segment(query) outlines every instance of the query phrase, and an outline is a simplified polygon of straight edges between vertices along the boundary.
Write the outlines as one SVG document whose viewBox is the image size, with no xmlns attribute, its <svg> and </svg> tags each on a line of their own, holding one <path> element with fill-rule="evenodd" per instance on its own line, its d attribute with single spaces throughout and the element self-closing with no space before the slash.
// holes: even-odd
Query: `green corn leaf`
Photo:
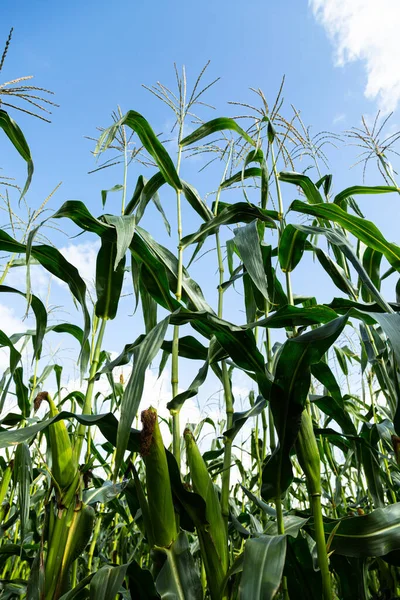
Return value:
<svg viewBox="0 0 400 600">
<path fill-rule="evenodd" d="M 141 237 L 135 234 L 130 246 L 130 250 L 132 257 L 132 273 L 140 282 L 154 300 L 161 306 L 171 311 L 178 309 L 180 305 L 176 299 L 171 293 L 171 284 L 168 277 L 169 273 L 165 265 L 154 253 L 150 245 L 144 242 Z M 137 283 L 139 293 L 140 288 L 139 283 Z M 194 292 L 192 298 L 196 297 Z"/>
<path fill-rule="evenodd" d="M 27 164 L 28 173 L 25 185 L 20 197 L 21 200 L 29 188 L 33 174 L 34 167 L 29 147 L 21 130 L 15 121 L 10 117 L 6 111 L 0 109 L 0 127 L 4 132 L 20 155 Z"/>
<path fill-rule="evenodd" d="M 86 586 L 90 583 L 94 576 L 94 573 L 84 578 L 71 590 L 61 596 L 59 600 L 80 600 L 85 593 L 86 595 L 87 590 L 85 590 Z"/>
<path fill-rule="evenodd" d="M 332 183 L 332 178 L 333 180 L 332 174 L 326 174 L 319 180 L 315 183 L 316 187 L 319 188 L 323 186 L 324 193 L 327 199 L 328 197 L 331 189 Z"/>
<path fill-rule="evenodd" d="M 180 144 L 183 147 L 196 143 L 204 138 L 217 132 L 227 130 L 236 132 L 247 142 L 252 146 L 256 145 L 255 141 L 231 118 L 220 117 L 207 122 L 202 125 L 192 133 L 181 141 Z"/>
<path fill-rule="evenodd" d="M 109 600 L 116 597 L 121 588 L 127 571 L 128 565 L 126 564 L 116 567 L 106 565 L 96 572 L 91 581 L 90 586 L 90 600 Z"/>
<path fill-rule="evenodd" d="M 128 203 L 125 208 L 124 213 L 126 215 L 132 214 L 132 213 L 138 205 L 141 197 L 141 194 L 144 188 L 146 181 L 144 177 L 141 174 L 138 178 L 131 200 Z"/>
<path fill-rule="evenodd" d="M 332 396 L 327 396 L 311 395 L 310 400 L 317 405 L 320 410 L 336 422 L 342 428 L 343 433 L 351 435 L 357 435 L 356 429 L 350 417 L 343 398 L 339 399 Z"/>
<path fill-rule="evenodd" d="M 87 208 L 85 204 L 80 201 L 71 200 L 64 203 L 56 213 L 52 215 L 52 218 L 67 218 L 71 220 L 79 227 L 85 231 L 95 233 L 101 237 L 104 234 L 108 231 L 113 229 L 112 226 L 101 220 L 94 217 Z"/>
<path fill-rule="evenodd" d="M 318 205 L 323 203 L 323 199 L 318 189 L 311 180 L 308 176 L 299 173 L 293 172 L 280 172 L 279 177 L 280 181 L 291 183 L 301 188 L 308 200 L 312 205 Z"/>
<path fill-rule="evenodd" d="M 37 296 L 31 295 L 30 298 L 30 304 L 34 313 L 36 321 L 36 331 L 32 341 L 34 352 L 33 359 L 39 359 L 41 354 L 43 339 L 46 331 L 47 321 L 47 312 L 45 307 L 41 301 Z M 14 293 L 26 297 L 24 293 L 14 288 L 4 285 L 0 285 L 0 293 Z"/>
<path fill-rule="evenodd" d="M 116 448 L 117 442 L 118 421 L 112 413 L 108 413 L 103 415 L 81 415 L 62 410 L 58 415 L 20 429 L 0 430 L 0 448 L 5 448 L 29 441 L 40 432 L 46 430 L 51 424 L 60 420 L 73 419 L 86 426 L 97 426 L 106 439 Z M 140 432 L 130 429 L 127 448 L 134 453 L 140 451 Z"/>
<path fill-rule="evenodd" d="M 357 289 L 351 281 L 347 277 L 343 268 L 333 260 L 331 258 L 324 250 L 315 246 L 311 247 L 319 262 L 336 286 L 344 293 L 353 297 L 356 297 L 357 293 Z"/>
<path fill-rule="evenodd" d="M 95 307 L 95 312 L 97 317 L 103 319 L 114 319 L 117 313 L 124 278 L 125 256 L 123 254 L 118 263 L 118 244 L 115 233 L 108 234 L 103 234 L 101 240 L 101 246 L 97 255 L 96 266 L 96 289 L 97 299 Z M 118 265 L 115 270 L 116 263 Z"/>
<path fill-rule="evenodd" d="M 135 229 L 136 221 L 135 216 L 131 215 L 116 216 L 112 215 L 104 215 L 103 218 L 106 223 L 113 226 L 115 228 L 116 236 L 116 249 L 117 249 L 114 266 L 114 270 L 117 270 L 119 263 L 123 260 L 130 245 Z"/>
<path fill-rule="evenodd" d="M 134 362 L 131 374 L 126 387 L 121 407 L 121 415 L 118 428 L 117 443 L 115 462 L 115 473 L 117 475 L 128 443 L 131 427 L 139 407 L 143 392 L 145 376 L 146 370 L 157 354 L 160 349 L 166 333 L 169 322 L 169 317 L 167 317 L 148 333 L 144 339 L 134 350 Z"/>
<path fill-rule="evenodd" d="M 304 598 L 311 600 L 320 600 L 322 597 L 322 585 L 320 571 L 315 570 L 309 546 L 306 539 L 300 533 L 296 538 L 288 536 L 287 543 L 286 559 L 284 573 L 287 579 L 288 589 L 291 600 L 304 600 Z"/>
<path fill-rule="evenodd" d="M 322 227 L 312 227 L 299 225 L 295 225 L 295 227 L 306 233 L 313 234 L 323 234 L 331 244 L 340 249 L 341 253 L 350 261 L 365 286 L 373 299 L 378 303 L 385 312 L 391 312 L 391 307 L 382 296 L 371 280 L 351 245 L 345 236 L 337 229 L 329 229 Z"/>
<path fill-rule="evenodd" d="M 122 191 L 124 188 L 124 186 L 120 184 L 116 184 L 111 188 L 107 190 L 101 190 L 101 197 L 103 209 L 104 209 L 107 199 L 108 192 L 109 193 L 115 192 L 119 191 Z"/>
<path fill-rule="evenodd" d="M 310 205 L 297 200 L 292 203 L 290 209 L 299 212 L 335 222 L 348 231 L 369 247 L 382 253 L 388 261 L 396 270 L 400 270 L 400 248 L 394 244 L 387 241 L 375 224 L 370 221 L 349 214 L 333 203 L 326 203 L 319 205 Z"/>
<path fill-rule="evenodd" d="M 224 180 L 221 185 L 221 189 L 225 189 L 237 183 L 240 183 L 246 179 L 251 178 L 257 178 L 262 176 L 262 172 L 261 168 L 257 167 L 251 167 L 240 171 L 236 173 L 232 176 Z"/>
<path fill-rule="evenodd" d="M 310 369 L 311 365 L 319 361 L 325 353 L 333 344 L 343 330 L 347 321 L 347 317 L 340 317 L 327 324 L 307 333 L 286 341 L 281 352 L 276 366 L 274 382 L 271 389 L 270 404 L 279 441 L 279 445 L 263 469 L 263 478 L 262 495 L 265 500 L 278 497 L 285 491 L 292 481 L 292 470 L 289 456 L 298 434 L 300 422 L 300 417 L 303 411 L 310 385 L 311 378 Z"/>
<path fill-rule="evenodd" d="M 261 396 L 259 396 L 254 404 L 251 408 L 246 411 L 238 412 L 233 413 L 232 418 L 232 427 L 228 430 L 224 432 L 224 436 L 232 441 L 233 441 L 237 434 L 249 418 L 257 416 L 264 410 L 267 404 L 267 400 Z"/>
<path fill-rule="evenodd" d="M 291 272 L 297 265 L 300 261 L 303 255 L 305 247 L 305 243 L 307 238 L 307 233 L 301 231 L 290 224 L 284 229 L 280 238 L 278 254 L 280 266 L 283 272 Z"/>
<path fill-rule="evenodd" d="M 304 308 L 290 305 L 286 305 L 279 309 L 268 317 L 264 319 L 260 319 L 255 323 L 250 323 L 247 327 L 251 328 L 256 327 L 277 328 L 299 326 L 303 326 L 327 323 L 338 317 L 338 314 L 329 307 L 322 305 L 309 306 Z"/>
<path fill-rule="evenodd" d="M 154 240 L 148 232 L 138 226 L 130 247 L 131 251 L 140 258 L 146 249 L 153 254 L 157 260 L 167 272 L 170 288 L 174 294 L 176 290 L 178 269 L 178 260 L 169 250 Z M 199 310 L 205 310 L 213 314 L 212 308 L 207 303 L 199 286 L 195 281 L 191 279 L 186 269 L 183 269 L 183 275 L 182 284 L 183 292 L 182 296 L 184 301 Z M 175 300 L 171 302 L 175 306 L 174 310 L 180 305 Z M 158 277 L 157 272 L 154 276 Z"/>
<path fill-rule="evenodd" d="M 207 237 L 216 233 L 222 225 L 236 224 L 241 222 L 248 223 L 257 219 L 267 224 L 268 227 L 276 228 L 275 222 L 278 218 L 276 211 L 269 211 L 259 208 L 254 205 L 242 202 L 231 205 L 225 205 L 220 202 L 222 209 L 217 216 L 204 223 L 197 232 L 183 237 L 181 243 L 184 248 L 193 243 L 204 241 Z"/>
<path fill-rule="evenodd" d="M 260 241 L 257 224 L 257 221 L 254 221 L 245 226 L 235 229 L 234 233 L 235 235 L 234 240 L 246 269 L 254 284 L 267 301 L 268 299 L 268 285 L 263 263 L 263 259 L 260 246 Z"/>
<path fill-rule="evenodd" d="M 136 111 L 130 110 L 118 121 L 104 131 L 100 137 L 95 149 L 95 154 L 105 151 L 112 143 L 120 127 L 124 125 L 131 128 L 138 136 L 143 146 L 155 161 L 163 176 L 168 183 L 177 190 L 181 190 L 181 183 L 171 158 L 145 118 Z"/>
<path fill-rule="evenodd" d="M 6 384 L 0 386 L 1 391 L 0 404 L 0 412 L 2 412 L 6 398 L 7 398 L 8 390 L 18 365 L 21 359 L 21 355 L 16 349 L 13 342 L 4 332 L 0 330 L 0 347 L 4 347 L 9 348 L 10 352 L 10 359 L 9 366 L 10 376 Z"/>
<path fill-rule="evenodd" d="M 261 148 L 256 148 L 248 153 L 245 159 L 244 164 L 244 169 L 253 162 L 256 162 L 260 164 L 261 172 L 261 207 L 265 209 L 268 201 L 269 183 L 269 177 L 268 168 L 264 153 Z"/>
<path fill-rule="evenodd" d="M 72 294 L 80 304 L 84 315 L 84 339 L 87 340 L 90 329 L 90 318 L 86 304 L 86 286 L 77 269 L 65 259 L 57 249 L 51 246 L 45 245 L 32 246 L 31 251 L 32 256 L 49 272 L 66 283 Z M 4 231 L 0 231 L 0 251 L 15 253 L 24 253 L 26 250 L 26 246 L 16 241 L 12 238 Z"/>
<path fill-rule="evenodd" d="M 23 543 L 29 516 L 30 500 L 30 486 L 32 478 L 32 465 L 30 453 L 28 445 L 25 443 L 19 443 L 15 452 L 14 473 L 14 479 L 15 483 L 18 483 L 18 499 L 21 523 L 21 542 Z"/>
<path fill-rule="evenodd" d="M 387 312 L 377 303 L 363 303 L 344 298 L 334 298 L 330 303 L 325 305 L 340 314 L 344 314 L 352 310 L 365 313 L 365 318 L 367 320 L 372 313 L 377 313 L 381 314 Z M 395 312 L 400 311 L 400 305 L 395 303 L 390 303 L 391 312 Z M 366 324 L 373 324 L 373 320 L 368 320 Z"/>
<path fill-rule="evenodd" d="M 139 600 L 159 600 L 160 596 L 156 590 L 153 578 L 149 570 L 140 567 L 140 566 L 136 561 L 132 561 L 128 567 L 127 574 L 129 578 L 129 590 L 132 598 Z"/>
<path fill-rule="evenodd" d="M 176 395 L 171 401 L 167 403 L 168 410 L 179 410 L 187 399 L 194 397 L 198 393 L 199 389 L 206 379 L 208 373 L 209 363 L 208 358 L 200 369 L 187 390 Z"/>
<path fill-rule="evenodd" d="M 349 372 L 348 369 L 347 360 L 346 356 L 340 347 L 336 346 L 334 346 L 334 351 L 339 365 L 342 371 L 345 376 L 348 376 Z"/>
<path fill-rule="evenodd" d="M 380 291 L 381 287 L 380 268 L 381 263 L 382 259 L 382 253 L 368 247 L 365 251 L 362 258 L 362 262 L 363 266 L 374 285 Z M 371 297 L 368 291 L 362 285 L 362 299 L 367 302 L 371 301 Z"/>
<path fill-rule="evenodd" d="M 154 299 L 148 292 L 146 288 L 143 283 L 142 278 L 139 281 L 139 288 L 141 303 L 142 312 L 145 325 L 145 330 L 146 334 L 157 325 L 157 303 Z"/>
<path fill-rule="evenodd" d="M 182 325 L 190 322 L 198 331 L 210 339 L 214 335 L 217 340 L 227 353 L 241 368 L 258 373 L 265 373 L 265 367 L 264 360 L 258 349 L 253 333 L 241 327 L 236 326 L 213 315 L 207 312 L 192 312 L 185 309 L 181 309 L 172 315 L 170 319 L 171 324 Z"/>
<path fill-rule="evenodd" d="M 341 208 L 343 208 L 344 202 L 346 199 L 354 195 L 363 195 L 380 194 L 394 192 L 398 192 L 398 188 L 393 186 L 353 186 L 348 188 L 347 188 L 336 195 L 333 202 Z"/>
<path fill-rule="evenodd" d="M 326 538 L 335 529 L 331 545 L 331 549 L 336 554 L 351 557 L 380 557 L 392 551 L 400 549 L 400 503 L 396 503 L 382 508 L 375 509 L 370 513 L 362 516 L 346 518 L 338 521 L 333 519 L 332 522 L 324 524 Z"/>
<path fill-rule="evenodd" d="M 23 381 L 23 367 L 17 367 L 14 372 L 13 376 L 15 387 L 15 392 L 17 397 L 18 405 L 21 411 L 21 414 L 27 419 L 30 415 L 31 407 L 29 401 L 29 390 L 25 385 Z"/>
<path fill-rule="evenodd" d="M 400 313 L 393 314 L 373 312 L 374 313 L 370 313 L 376 322 L 377 321 L 382 328 L 385 334 L 389 340 L 394 352 L 396 359 L 398 365 L 400 365 Z"/>
<path fill-rule="evenodd" d="M 193 558 L 191 554 L 186 533 L 181 532 L 170 548 L 163 550 L 166 555 L 166 560 L 156 580 L 156 589 L 162 598 L 178 600 L 202 600 L 203 594 L 201 583 Z"/>
<path fill-rule="evenodd" d="M 246 541 L 244 555 L 243 571 L 240 584 L 239 593 L 240 600 L 272 600 L 276 594 L 280 585 L 285 562 L 286 550 L 286 536 L 282 535 L 272 536 L 263 535 Z"/>
<path fill-rule="evenodd" d="M 364 423 L 359 436 L 364 440 L 365 443 L 361 444 L 361 458 L 368 487 L 368 491 L 371 495 L 375 508 L 380 508 L 384 507 L 385 503 L 383 484 L 380 472 L 380 458 L 378 455 L 378 449 L 377 445 L 380 438 L 376 425 L 372 425 L 368 423 Z"/>
<path fill-rule="evenodd" d="M 334 572 L 338 578 L 340 598 L 344 600 L 353 600 L 357 598 L 361 600 L 369 600 L 370 596 L 367 573 L 368 568 L 366 559 L 359 559 L 346 557 L 333 553 L 330 558 L 330 563 Z"/>
</svg>

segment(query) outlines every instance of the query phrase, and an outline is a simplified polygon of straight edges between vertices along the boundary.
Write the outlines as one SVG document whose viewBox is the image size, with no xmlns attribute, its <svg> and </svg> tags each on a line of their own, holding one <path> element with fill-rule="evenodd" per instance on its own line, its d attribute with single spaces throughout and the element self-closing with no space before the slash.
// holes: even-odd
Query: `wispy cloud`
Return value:
<svg viewBox="0 0 400 600">
<path fill-rule="evenodd" d="M 379 107 L 384 113 L 388 113 L 396 109 L 400 100 L 400 50 L 398 26 L 400 21 L 400 2 L 396 0 L 343 0 L 309 0 L 309 4 L 317 20 L 325 29 L 335 48 L 335 60 L 338 67 L 359 60 L 363 61 L 365 65 L 366 76 L 365 95 L 368 99 L 377 101 Z"/>
</svg>

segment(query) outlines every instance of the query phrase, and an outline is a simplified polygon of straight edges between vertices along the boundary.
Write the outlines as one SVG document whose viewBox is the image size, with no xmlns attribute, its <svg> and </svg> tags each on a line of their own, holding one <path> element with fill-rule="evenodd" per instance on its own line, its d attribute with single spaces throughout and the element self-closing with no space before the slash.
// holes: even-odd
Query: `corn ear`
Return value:
<svg viewBox="0 0 400 600">
<path fill-rule="evenodd" d="M 55 599 L 61 596 L 65 591 L 67 586 L 69 569 L 72 564 L 82 553 L 89 541 L 92 533 L 95 519 L 95 511 L 90 505 L 82 505 L 79 501 L 76 505 L 72 504 L 68 509 L 64 509 L 61 514 L 55 515 L 54 507 L 50 508 L 49 531 L 49 543 L 45 574 L 46 588 L 46 599 Z"/>
<path fill-rule="evenodd" d="M 157 411 L 152 407 L 142 412 L 141 418 L 143 426 L 141 437 L 141 453 L 145 462 L 147 494 L 149 513 L 152 521 L 153 541 L 155 546 L 168 548 L 176 538 L 178 533 L 166 455 L 162 438 L 158 423 Z"/>
<path fill-rule="evenodd" d="M 76 461 L 74 457 L 73 450 L 67 429 L 63 420 L 52 423 L 49 427 L 49 440 L 52 462 L 52 476 L 59 487 L 64 490 L 70 486 L 76 477 L 78 469 Z M 45 400 L 49 403 L 51 417 L 56 416 L 59 412 L 50 395 L 46 392 L 42 392 L 35 400 L 35 408 L 39 408 L 41 400 Z"/>
<path fill-rule="evenodd" d="M 68 537 L 69 529 L 74 513 L 75 507 L 72 502 L 68 508 L 59 510 L 56 506 L 50 507 L 47 554 L 45 564 L 45 600 L 53 600 L 56 587 L 60 578 L 62 561 Z M 54 514 L 50 514 L 52 510 Z"/>
<path fill-rule="evenodd" d="M 296 451 L 299 463 L 306 477 L 308 489 L 310 495 L 321 493 L 320 458 L 319 452 L 313 429 L 311 417 L 306 408 L 302 413 L 301 424 L 296 444 Z"/>
<path fill-rule="evenodd" d="M 4 471 L 0 486 L 0 505 L 3 503 L 6 497 L 9 487 L 12 475 L 13 469 L 13 461 L 11 461 Z"/>
<path fill-rule="evenodd" d="M 206 506 L 206 518 L 208 523 L 207 527 L 198 527 L 199 541 L 211 596 L 212 600 L 221 600 L 221 593 L 224 579 L 228 569 L 228 546 L 227 533 L 217 492 L 209 474 L 205 463 L 198 448 L 191 431 L 186 428 L 184 435 L 186 446 L 187 460 L 194 491 L 204 499 Z"/>
</svg>

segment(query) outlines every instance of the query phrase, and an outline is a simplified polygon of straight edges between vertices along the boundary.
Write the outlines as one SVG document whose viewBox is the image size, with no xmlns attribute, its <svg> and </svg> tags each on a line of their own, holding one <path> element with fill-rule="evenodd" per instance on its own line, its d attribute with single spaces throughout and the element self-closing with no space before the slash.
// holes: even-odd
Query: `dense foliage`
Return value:
<svg viewBox="0 0 400 600">
<path fill-rule="evenodd" d="M 101 167 L 121 163 L 124 181 L 112 189 L 122 197 L 120 214 L 93 215 L 83 201 L 68 201 L 38 227 L 39 211 L 33 212 L 22 236 L 0 231 L 0 250 L 5 258 L 0 293 L 25 296 L 36 327 L 10 337 L 0 330 L 0 346 L 8 350 L 8 364 L 0 383 L 0 471 L 0 537 L 1 598 L 56 599 L 135 599 L 228 600 L 397 598 L 400 583 L 399 414 L 400 306 L 382 297 L 381 280 L 400 272 L 400 249 L 360 212 L 355 196 L 399 192 L 390 164 L 377 139 L 378 128 L 352 131 L 360 143 L 369 144 L 386 181 L 376 187 L 354 186 L 333 195 L 333 178 L 325 170 L 324 136 L 311 139 L 296 110 L 292 120 L 281 116 L 280 96 L 271 111 L 261 91 L 257 92 L 261 105 L 246 121 L 222 117 L 201 123 L 185 138 L 184 123 L 204 94 L 199 88 L 204 71 L 189 96 L 184 75 L 177 75 L 178 89 L 176 95 L 160 84 L 150 90 L 175 111 L 178 152 L 173 158 L 141 113 L 116 111 L 111 127 L 102 131 L 95 150 L 98 156 L 113 149 L 119 154 Z M 81 274 L 52 243 L 40 239 L 44 226 L 67 219 L 99 239 L 93 307 Z M 55 322 L 28 274 L 35 264 L 66 284 L 82 314 L 82 323 Z M 139 414 L 147 369 L 155 362 L 162 369 L 171 364 L 170 420 L 171 448 L 165 447 L 157 411 L 151 406 Z M 134 318 L 143 319 L 142 334 L 113 357 L 102 347 L 106 329 L 113 327 L 124 288 L 128 285 L 141 309 Z M 211 375 L 222 390 L 225 414 L 219 422 L 209 419 L 183 427 L 180 417 L 183 404 L 196 395 Z M 57 334 L 75 339 L 82 386 L 67 392 L 62 365 L 42 360 L 45 338 Z M 293 293 L 290 273 L 312 253 L 319 277 L 335 286 L 338 294 L 328 303 Z M 210 156 L 214 160 L 207 184 L 222 165 L 211 205 L 180 175 L 184 149 L 194 156 Z M 139 224 L 153 202 L 167 225 L 176 217 L 178 249 L 175 255 Z M 207 298 L 189 273 L 196 261 L 208 260 L 203 250 L 213 250 L 219 286 L 213 297 Z M 6 110 L 0 110 L 0 126 L 28 166 L 28 180 L 20 196 L 26 195 L 33 170 L 29 147 L 21 131 Z M 235 323 L 224 320 L 224 308 L 238 289 L 243 294 L 243 319 Z M 232 383 L 239 372 L 249 383 L 245 410 L 236 410 Z M 154 172 L 148 181 L 140 174 L 132 190 L 127 184 L 129 164 L 150 165 Z M 182 214 L 186 202 L 202 222 L 197 231 L 183 233 Z M 14 267 L 28 273 L 24 290 L 11 287 L 5 281 Z M 198 371 L 188 389 L 181 391 L 179 375 L 191 360 Z M 319 173 L 315 182 L 304 172 L 295 171 L 301 157 Z M 161 200 L 169 185 L 176 197 L 176 209 Z M 285 206 L 284 195 L 295 190 L 301 198 Z M 205 424 L 213 428 L 213 440 L 201 438 Z M 107 410 L 97 411 L 100 395 Z M 132 151 L 131 131 L 139 141 Z M 181 333 L 186 324 L 193 330 L 188 336 Z M 6 410 L 16 400 L 18 412 Z M 102 191 L 103 206 L 112 202 Z"/>
</svg>

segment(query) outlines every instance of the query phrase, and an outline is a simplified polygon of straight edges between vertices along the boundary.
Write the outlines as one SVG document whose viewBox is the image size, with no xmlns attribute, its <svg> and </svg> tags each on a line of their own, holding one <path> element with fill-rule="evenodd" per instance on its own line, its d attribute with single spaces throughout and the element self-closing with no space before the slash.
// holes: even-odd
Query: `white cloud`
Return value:
<svg viewBox="0 0 400 600">
<path fill-rule="evenodd" d="M 334 45 L 336 64 L 340 66 L 359 60 L 364 61 L 367 78 L 364 94 L 369 100 L 376 100 L 380 109 L 385 113 L 395 110 L 400 100 L 400 46 L 398 40 L 398 29 L 400 21 L 400 2 L 396 0 L 343 0 L 308 0 L 318 22 L 322 24 Z"/>
<path fill-rule="evenodd" d="M 336 124 L 344 122 L 346 120 L 346 116 L 344 113 L 340 113 L 336 115 L 335 116 L 333 120 L 333 124 L 336 125 Z"/>
<path fill-rule="evenodd" d="M 81 276 L 87 284 L 93 284 L 95 279 L 96 265 L 96 259 L 99 248 L 99 242 L 86 242 L 79 244 L 75 244 L 71 243 L 67 246 L 60 249 L 60 251 L 67 260 L 77 268 Z M 61 283 L 60 280 L 57 281 Z"/>
</svg>

